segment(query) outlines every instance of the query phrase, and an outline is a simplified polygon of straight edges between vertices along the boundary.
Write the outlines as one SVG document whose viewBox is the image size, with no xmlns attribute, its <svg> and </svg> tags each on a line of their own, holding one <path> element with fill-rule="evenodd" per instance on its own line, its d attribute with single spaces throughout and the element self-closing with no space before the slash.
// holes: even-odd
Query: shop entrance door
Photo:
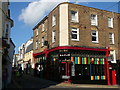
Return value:
<svg viewBox="0 0 120 90">
<path fill-rule="evenodd" d="M 60 71 L 62 80 L 70 80 L 70 72 L 71 74 L 70 62 L 61 62 L 60 69 L 61 67 Z"/>
</svg>

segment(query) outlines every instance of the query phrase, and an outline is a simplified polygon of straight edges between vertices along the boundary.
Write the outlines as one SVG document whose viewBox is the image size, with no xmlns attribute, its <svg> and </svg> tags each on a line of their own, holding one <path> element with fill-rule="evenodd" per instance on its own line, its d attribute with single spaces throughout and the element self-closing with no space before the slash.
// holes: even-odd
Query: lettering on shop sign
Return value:
<svg viewBox="0 0 120 90">
<path fill-rule="evenodd" d="M 70 76 L 64 75 L 62 75 L 62 79 L 70 79 Z"/>
<path fill-rule="evenodd" d="M 62 56 L 72 56 L 69 54 L 60 54 L 59 56 L 61 57 Z"/>
</svg>

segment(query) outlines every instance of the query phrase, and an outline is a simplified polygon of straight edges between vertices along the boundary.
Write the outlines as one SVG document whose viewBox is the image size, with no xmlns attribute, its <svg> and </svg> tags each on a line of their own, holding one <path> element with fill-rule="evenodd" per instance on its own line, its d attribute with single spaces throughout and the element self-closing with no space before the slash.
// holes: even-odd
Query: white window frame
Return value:
<svg viewBox="0 0 120 90">
<path fill-rule="evenodd" d="M 115 50 L 110 50 L 110 60 L 112 63 L 116 63 L 116 57 Z"/>
<path fill-rule="evenodd" d="M 98 16 L 95 14 L 91 14 L 91 25 L 98 26 Z M 95 18 L 93 20 L 93 15 L 95 15 Z"/>
<path fill-rule="evenodd" d="M 94 30 L 91 31 L 91 36 L 94 37 L 96 37 L 96 41 L 91 41 L 94 43 L 98 43 L 99 42 L 98 39 L 98 31 Z M 96 32 L 96 35 L 93 35 L 93 32 Z"/>
<path fill-rule="evenodd" d="M 78 41 L 79 41 L 79 28 L 71 28 L 71 40 Z M 77 35 L 77 39 L 72 39 L 72 34 L 76 34 Z M 72 31 L 77 31 L 77 33 L 73 33 Z"/>
<path fill-rule="evenodd" d="M 42 25 L 42 32 L 45 31 L 45 26 L 43 22 Z"/>
<path fill-rule="evenodd" d="M 36 49 L 38 49 L 38 39 L 36 42 Z"/>
<path fill-rule="evenodd" d="M 110 33 L 109 32 L 109 43 L 111 44 L 115 44 L 114 37 L 114 33 Z M 113 42 L 110 41 L 111 39 L 112 41 Z M 111 34 L 111 37 L 110 35 Z"/>
<path fill-rule="evenodd" d="M 44 46 L 44 38 L 43 36 L 41 40 L 42 46 Z"/>
<path fill-rule="evenodd" d="M 39 32 L 38 33 L 38 28 L 36 28 L 36 36 L 38 36 Z"/>
<path fill-rule="evenodd" d="M 113 28 L 113 18 L 108 17 L 108 27 Z"/>
<path fill-rule="evenodd" d="M 71 10 L 71 22 L 79 22 L 78 17 L 78 11 L 75 11 Z M 72 12 L 76 12 L 76 15 L 75 13 L 74 17 L 73 19 Z"/>
<path fill-rule="evenodd" d="M 53 44 L 56 40 L 56 31 L 52 31 L 52 42 Z"/>
<path fill-rule="evenodd" d="M 56 15 L 53 15 L 52 18 L 52 26 L 55 26 L 56 24 Z"/>
</svg>

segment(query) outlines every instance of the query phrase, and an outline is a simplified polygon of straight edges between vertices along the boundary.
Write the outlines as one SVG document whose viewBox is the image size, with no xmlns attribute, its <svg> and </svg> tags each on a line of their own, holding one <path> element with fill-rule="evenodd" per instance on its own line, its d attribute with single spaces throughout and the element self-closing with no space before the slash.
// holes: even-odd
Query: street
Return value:
<svg viewBox="0 0 120 90">
<path fill-rule="evenodd" d="M 15 80 L 13 78 L 13 83 L 10 85 L 9 85 L 8 89 L 18 89 L 16 88 L 21 89 L 32 89 L 39 90 L 44 89 L 48 90 L 47 89 L 51 90 L 56 89 L 54 90 L 58 89 L 57 90 L 61 89 L 63 90 L 65 89 L 72 90 L 70 89 L 75 90 L 73 89 L 77 90 L 75 89 L 84 90 L 89 90 L 87 89 L 92 90 L 118 90 L 118 86 L 117 85 L 115 86 L 101 85 L 86 84 L 75 84 L 63 83 L 59 83 L 47 80 L 32 76 L 28 75 L 23 75 L 22 77 Z"/>
</svg>

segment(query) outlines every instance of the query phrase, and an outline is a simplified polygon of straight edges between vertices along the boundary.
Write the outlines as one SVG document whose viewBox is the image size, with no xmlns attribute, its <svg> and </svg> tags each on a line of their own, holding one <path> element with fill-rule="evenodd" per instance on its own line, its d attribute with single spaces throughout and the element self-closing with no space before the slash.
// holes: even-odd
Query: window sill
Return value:
<svg viewBox="0 0 120 90">
<path fill-rule="evenodd" d="M 52 42 L 53 45 L 55 42 Z"/>
<path fill-rule="evenodd" d="M 92 41 L 92 43 L 97 44 L 99 44 L 99 42 Z"/>
<path fill-rule="evenodd" d="M 114 44 L 109 44 L 112 45 L 116 45 Z"/>
<path fill-rule="evenodd" d="M 107 28 L 113 29 L 113 27 L 109 27 Z"/>
<path fill-rule="evenodd" d="M 44 46 L 41 46 L 42 49 Z"/>
<path fill-rule="evenodd" d="M 38 36 L 37 34 L 36 37 Z"/>
<path fill-rule="evenodd" d="M 92 25 L 91 23 L 91 26 L 93 26 L 97 27 L 99 25 Z"/>
<path fill-rule="evenodd" d="M 79 23 L 79 21 L 72 21 L 71 19 L 71 23 Z"/>
<path fill-rule="evenodd" d="M 73 41 L 79 41 L 81 40 L 70 39 Z"/>
<path fill-rule="evenodd" d="M 53 25 L 51 26 L 53 27 L 57 26 L 55 25 L 57 24 Z"/>
</svg>

